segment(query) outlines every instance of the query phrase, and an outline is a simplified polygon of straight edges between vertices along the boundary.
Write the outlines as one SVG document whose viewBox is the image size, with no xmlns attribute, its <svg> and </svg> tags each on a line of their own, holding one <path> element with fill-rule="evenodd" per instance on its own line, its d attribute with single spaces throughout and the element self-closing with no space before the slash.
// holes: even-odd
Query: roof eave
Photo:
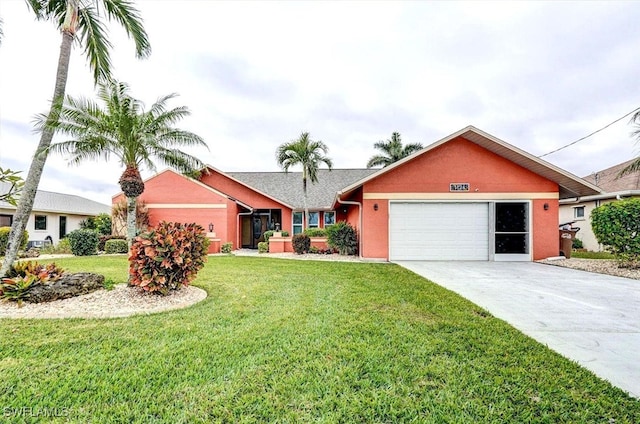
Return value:
<svg viewBox="0 0 640 424">
<path fill-rule="evenodd" d="M 637 196 L 640 197 L 640 190 L 622 190 L 624 191 L 609 192 L 596 195 L 586 196 L 578 196 L 571 198 L 561 199 L 560 202 L 561 205 L 568 204 L 573 204 L 592 201 L 599 200 L 611 199 L 619 197 L 633 197 Z"/>
</svg>

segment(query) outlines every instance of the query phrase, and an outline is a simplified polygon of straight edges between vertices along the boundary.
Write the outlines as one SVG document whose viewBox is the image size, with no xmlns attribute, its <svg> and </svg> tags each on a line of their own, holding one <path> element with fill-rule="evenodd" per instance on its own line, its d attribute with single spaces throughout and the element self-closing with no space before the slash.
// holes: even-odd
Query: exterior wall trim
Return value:
<svg viewBox="0 0 640 424">
<path fill-rule="evenodd" d="M 496 200 L 549 199 L 559 199 L 559 193 L 553 193 L 549 192 L 543 193 L 530 193 L 508 192 L 506 193 L 364 193 L 363 198 L 367 200 L 385 200 L 448 200 L 489 201 Z"/>
<path fill-rule="evenodd" d="M 205 204 L 187 204 L 177 203 L 173 204 L 169 203 L 164 204 L 158 203 L 152 203 L 150 204 L 146 204 L 146 208 L 161 209 L 214 209 L 227 209 L 227 205 L 219 203 Z"/>
</svg>

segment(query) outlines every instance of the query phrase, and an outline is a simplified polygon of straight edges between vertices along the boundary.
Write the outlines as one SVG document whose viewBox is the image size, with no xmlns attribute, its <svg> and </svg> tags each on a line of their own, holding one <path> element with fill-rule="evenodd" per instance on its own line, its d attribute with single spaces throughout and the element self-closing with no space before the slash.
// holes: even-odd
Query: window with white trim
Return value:
<svg viewBox="0 0 640 424">
<path fill-rule="evenodd" d="M 47 230 L 47 216 L 39 215 L 35 215 L 34 220 L 34 229 L 37 230 Z"/>
<path fill-rule="evenodd" d="M 303 212 L 293 212 L 293 223 L 292 227 L 293 231 L 293 235 L 299 234 L 303 232 Z"/>
<path fill-rule="evenodd" d="M 574 207 L 574 218 L 577 219 L 584 219 L 585 217 L 585 207 L 583 206 L 578 206 Z"/>
<path fill-rule="evenodd" d="M 330 211 L 328 212 L 324 212 L 324 225 L 325 229 L 327 227 L 335 224 L 335 211 Z"/>
<path fill-rule="evenodd" d="M 308 221 L 309 219 L 308 228 L 319 228 L 319 212 L 309 212 Z"/>
</svg>

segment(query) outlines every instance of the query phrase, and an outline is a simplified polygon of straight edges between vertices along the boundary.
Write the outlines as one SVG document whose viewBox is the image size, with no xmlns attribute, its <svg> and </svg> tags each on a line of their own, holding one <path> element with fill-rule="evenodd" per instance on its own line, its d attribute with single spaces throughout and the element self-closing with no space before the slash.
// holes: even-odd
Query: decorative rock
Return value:
<svg viewBox="0 0 640 424">
<path fill-rule="evenodd" d="M 63 274 L 59 280 L 44 284 L 37 285 L 30 290 L 30 295 L 26 300 L 33 303 L 49 302 L 51 301 L 68 298 L 90 293 L 104 287 L 104 276 L 98 274 L 83 272 L 85 273 Z"/>
</svg>

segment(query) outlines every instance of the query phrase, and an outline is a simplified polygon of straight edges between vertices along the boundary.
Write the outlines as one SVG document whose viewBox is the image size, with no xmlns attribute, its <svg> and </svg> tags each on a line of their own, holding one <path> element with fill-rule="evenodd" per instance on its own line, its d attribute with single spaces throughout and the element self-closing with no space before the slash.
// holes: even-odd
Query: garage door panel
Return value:
<svg viewBox="0 0 640 424">
<path fill-rule="evenodd" d="M 487 260 L 489 249 L 489 210 L 488 203 L 431 203 L 393 202 L 390 206 L 390 260 Z"/>
</svg>

